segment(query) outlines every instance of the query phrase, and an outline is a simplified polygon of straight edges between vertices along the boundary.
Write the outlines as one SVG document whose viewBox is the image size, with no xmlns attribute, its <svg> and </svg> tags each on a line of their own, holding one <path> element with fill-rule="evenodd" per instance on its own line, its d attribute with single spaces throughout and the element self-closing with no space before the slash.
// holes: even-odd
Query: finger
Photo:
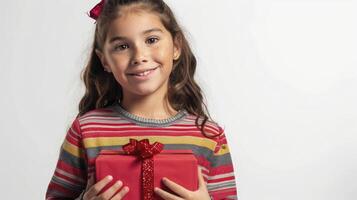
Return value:
<svg viewBox="0 0 357 200">
<path fill-rule="evenodd" d="M 154 192 L 165 200 L 183 200 L 183 199 L 177 196 L 163 190 L 159 188 L 155 187 Z"/>
<path fill-rule="evenodd" d="M 94 174 L 89 174 L 88 177 L 88 179 L 85 191 L 88 191 L 91 186 L 94 185 L 95 179 L 93 175 Z"/>
<path fill-rule="evenodd" d="M 165 185 L 174 192 L 178 195 L 184 198 L 187 198 L 188 193 L 192 191 L 190 191 L 188 190 L 182 186 L 178 184 L 173 181 L 169 180 L 169 179 L 165 177 L 162 179 Z"/>
<path fill-rule="evenodd" d="M 199 184 L 199 188 L 204 188 L 202 187 L 206 188 L 206 184 L 204 180 L 203 174 L 200 167 L 198 167 L 198 176 Z"/>
<path fill-rule="evenodd" d="M 115 193 L 116 192 L 118 191 L 123 184 L 122 181 L 118 181 L 114 184 L 104 192 L 100 195 L 98 196 L 104 199 L 110 199 Z"/>
<path fill-rule="evenodd" d="M 88 192 L 90 188 L 94 183 L 95 182 L 95 178 L 94 178 L 93 174 L 89 174 L 88 177 L 88 179 L 84 195 L 83 194 L 83 199 L 87 199 L 89 197 L 93 197 L 88 195 L 93 195 L 88 193 Z"/>
<path fill-rule="evenodd" d="M 94 174 L 90 174 L 89 176 L 88 183 L 88 190 L 89 188 L 89 187 L 95 184 L 95 175 Z"/>
<path fill-rule="evenodd" d="M 110 199 L 112 200 L 120 200 L 129 192 L 129 188 L 130 187 L 126 186 L 122 188 L 120 192 L 115 195 L 115 196 Z"/>
<path fill-rule="evenodd" d="M 113 178 L 112 176 L 107 176 L 95 184 L 90 188 L 86 194 L 87 199 L 89 197 L 91 197 L 96 196 Z"/>
</svg>

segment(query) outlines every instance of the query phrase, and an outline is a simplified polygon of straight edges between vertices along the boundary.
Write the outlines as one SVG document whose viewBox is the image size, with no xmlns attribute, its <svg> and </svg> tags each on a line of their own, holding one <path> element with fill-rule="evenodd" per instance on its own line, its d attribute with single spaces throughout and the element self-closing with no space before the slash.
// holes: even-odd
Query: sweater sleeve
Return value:
<svg viewBox="0 0 357 200">
<path fill-rule="evenodd" d="M 66 134 L 66 136 L 61 146 L 59 156 L 57 163 L 56 168 L 48 186 L 46 193 L 46 200 L 71 199 L 76 199 L 81 195 L 85 188 L 87 181 L 87 161 L 82 141 L 82 136 L 79 121 L 77 117 L 72 123 Z"/>
<path fill-rule="evenodd" d="M 217 143 L 211 158 L 211 166 L 208 174 L 207 181 L 207 185 L 208 191 L 210 195 L 212 200 L 219 200 L 238 199 L 237 195 L 237 191 L 234 172 L 234 167 L 232 161 L 228 144 L 224 130 L 219 126 L 220 135 L 215 139 Z"/>
</svg>

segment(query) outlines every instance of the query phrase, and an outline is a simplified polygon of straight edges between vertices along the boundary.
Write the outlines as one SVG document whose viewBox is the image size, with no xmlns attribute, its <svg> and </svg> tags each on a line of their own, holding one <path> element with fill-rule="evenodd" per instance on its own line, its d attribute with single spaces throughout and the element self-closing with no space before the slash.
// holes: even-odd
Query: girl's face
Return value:
<svg viewBox="0 0 357 200">
<path fill-rule="evenodd" d="M 113 21 L 109 29 L 106 41 L 104 45 L 103 52 L 96 51 L 104 67 L 113 74 L 118 83 L 122 86 L 124 97 L 135 95 L 148 95 L 158 92 L 167 93 L 169 76 L 172 70 L 173 62 L 180 56 L 180 50 L 174 41 L 170 33 L 165 28 L 157 15 L 146 12 L 137 12 L 133 13 L 128 13 L 120 17 Z"/>
</svg>

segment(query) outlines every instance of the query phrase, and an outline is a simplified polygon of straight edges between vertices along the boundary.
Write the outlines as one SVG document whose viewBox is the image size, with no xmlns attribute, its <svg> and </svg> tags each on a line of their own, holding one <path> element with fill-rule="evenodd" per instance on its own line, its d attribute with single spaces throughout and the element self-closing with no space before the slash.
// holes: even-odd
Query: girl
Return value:
<svg viewBox="0 0 357 200">
<path fill-rule="evenodd" d="M 106 0 L 99 3 L 91 11 L 90 17 L 96 19 L 96 27 L 91 56 L 82 76 L 86 87 L 86 92 L 79 104 L 79 112 L 68 130 L 61 149 L 55 172 L 49 184 L 45 199 L 122 199 L 131 190 L 121 180 L 102 193 L 98 192 L 112 181 L 111 175 L 95 183 L 95 159 L 101 149 L 118 149 L 129 142 L 129 138 L 143 139 L 148 138 L 152 144 L 157 141 L 164 144 L 164 149 L 189 149 L 193 151 L 199 165 L 199 190 L 191 191 L 168 179 L 163 179 L 164 184 L 173 191 L 169 192 L 155 188 L 155 194 L 165 199 L 176 200 L 237 199 L 234 171 L 230 153 L 224 130 L 210 118 L 205 104 L 201 90 L 194 79 L 196 60 L 182 31 L 169 7 L 161 0 Z"/>
</svg>

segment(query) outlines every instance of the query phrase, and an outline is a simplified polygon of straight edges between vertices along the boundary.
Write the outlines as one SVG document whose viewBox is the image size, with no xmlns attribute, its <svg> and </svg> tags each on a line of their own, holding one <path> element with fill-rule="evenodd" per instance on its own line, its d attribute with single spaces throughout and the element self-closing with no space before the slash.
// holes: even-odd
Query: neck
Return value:
<svg viewBox="0 0 357 200">
<path fill-rule="evenodd" d="M 165 94 L 159 94 L 144 96 L 138 96 L 125 94 L 122 102 L 120 103 L 123 108 L 130 113 L 137 116 L 145 118 L 156 119 L 166 119 L 175 115 L 178 113 L 170 104 Z"/>
</svg>

